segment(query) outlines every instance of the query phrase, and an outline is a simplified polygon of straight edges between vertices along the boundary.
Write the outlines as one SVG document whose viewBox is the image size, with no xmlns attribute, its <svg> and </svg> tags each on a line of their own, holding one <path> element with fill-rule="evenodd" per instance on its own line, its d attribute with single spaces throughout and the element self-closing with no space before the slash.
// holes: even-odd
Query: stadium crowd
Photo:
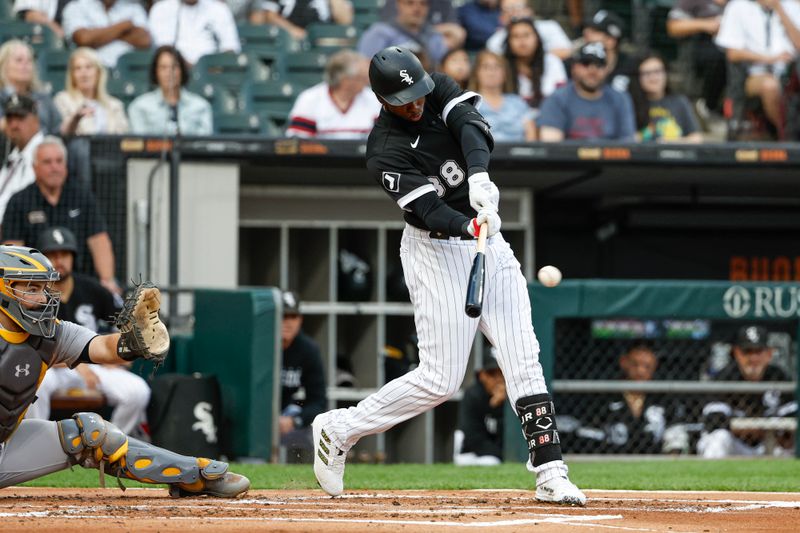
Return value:
<svg viewBox="0 0 800 533">
<path fill-rule="evenodd" d="M 0 30 L 4 43 L 0 53 L 2 97 L 23 93 L 35 99 L 43 133 L 71 136 L 125 133 L 160 135 L 262 134 L 333 138 L 365 138 L 380 107 L 366 82 L 366 59 L 387 45 L 401 45 L 416 51 L 429 70 L 443 70 L 485 95 L 483 109 L 502 142 L 614 139 L 635 142 L 693 142 L 745 138 L 797 140 L 798 83 L 796 61 L 800 40 L 800 2 L 793 0 L 675 0 L 667 14 L 654 20 L 651 12 L 637 11 L 633 1 L 566 2 L 557 9 L 544 2 L 517 0 L 19 0 L 2 0 Z M 632 32 L 636 17 L 646 17 L 653 34 L 644 40 Z M 509 124 L 509 117 L 523 117 L 522 124 Z M 545 4 L 545 18 L 536 11 L 537 4 Z"/>
</svg>

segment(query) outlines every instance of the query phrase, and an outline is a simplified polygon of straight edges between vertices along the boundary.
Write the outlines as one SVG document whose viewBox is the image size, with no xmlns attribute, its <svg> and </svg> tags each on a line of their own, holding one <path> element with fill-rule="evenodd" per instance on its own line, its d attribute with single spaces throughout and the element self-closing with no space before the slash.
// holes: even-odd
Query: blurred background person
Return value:
<svg viewBox="0 0 800 533">
<path fill-rule="evenodd" d="M 3 132 L 12 148 L 0 172 L 0 220 L 12 195 L 26 187 L 35 181 L 35 173 L 33 167 L 34 152 L 45 135 L 40 130 L 36 102 L 27 96 L 14 94 L 6 99 L 3 106 L 5 118 L 3 122 Z"/>
<path fill-rule="evenodd" d="M 135 98 L 128 107 L 128 114 L 131 131 L 137 134 L 160 135 L 211 135 L 213 130 L 213 117 L 211 105 L 202 97 L 184 89 L 190 78 L 189 67 L 178 50 L 171 46 L 165 45 L 157 49 L 154 55 L 150 71 L 150 82 L 158 88 Z"/>
<path fill-rule="evenodd" d="M 689 59 L 691 71 L 690 75 L 700 82 L 700 97 L 697 102 L 698 111 L 704 119 L 708 119 L 711 112 L 720 117 L 723 111 L 722 106 L 727 75 L 725 53 L 716 46 L 714 39 L 719 30 L 722 16 L 727 0 L 678 0 L 668 13 L 667 32 L 670 37 L 683 40 L 683 45 L 690 47 L 686 55 Z"/>
<path fill-rule="evenodd" d="M 624 23 L 621 17 L 610 11 L 602 9 L 595 13 L 591 19 L 585 24 L 583 31 L 583 41 L 586 43 L 601 42 L 605 49 L 607 58 L 606 75 L 607 83 L 614 89 L 621 92 L 627 92 L 631 79 L 636 75 L 635 60 L 621 50 L 621 44 L 624 28 Z"/>
<path fill-rule="evenodd" d="M 306 38 L 308 25 L 314 23 L 329 23 L 343 25 L 349 25 L 353 23 L 354 12 L 351 0 L 261 0 L 250 16 L 250 21 L 255 24 L 266 24 L 280 27 L 286 30 L 297 40 L 302 40 Z"/>
<path fill-rule="evenodd" d="M 465 43 L 465 48 L 472 51 L 480 50 L 485 47 L 487 41 L 498 28 L 500 25 L 500 16 L 501 10 L 499 4 L 499 0 L 473 0 L 464 4 L 458 8 L 458 13 L 460 24 L 466 29 L 467 35 Z"/>
<path fill-rule="evenodd" d="M 300 301 L 298 294 L 292 291 L 284 291 L 282 295 L 283 305 L 283 316 L 281 330 L 281 338 L 283 350 L 281 372 L 281 414 L 279 418 L 279 429 L 281 445 L 287 447 L 290 459 L 306 462 L 312 459 L 313 445 L 310 425 L 314 418 L 327 408 L 327 401 L 325 376 L 320 349 L 314 340 L 302 331 L 303 319 L 299 309 Z"/>
<path fill-rule="evenodd" d="M 439 70 L 452 78 L 462 89 L 466 89 L 472 70 L 472 66 L 470 58 L 466 51 L 462 48 L 457 48 L 447 52 L 443 58 Z"/>
<path fill-rule="evenodd" d="M 64 10 L 64 29 L 66 37 L 77 46 L 95 48 L 103 64 L 108 67 L 114 67 L 120 56 L 135 49 L 148 49 L 151 45 L 151 37 L 147 26 L 147 13 L 138 1 L 126 0 L 70 0 Z"/>
<path fill-rule="evenodd" d="M 500 0 L 500 12 L 498 20 L 498 25 L 495 31 L 486 42 L 486 48 L 498 54 L 504 54 L 506 47 L 508 31 L 508 26 L 513 20 L 528 18 L 533 19 L 536 30 L 540 37 L 542 45 L 545 51 L 551 53 L 562 60 L 568 59 L 573 51 L 573 44 L 559 23 L 554 20 L 537 18 L 533 9 L 523 0 Z"/>
<path fill-rule="evenodd" d="M 32 24 L 42 24 L 48 26 L 59 39 L 64 39 L 63 20 L 63 10 L 68 1 L 60 0 L 14 0 L 13 13 L 19 19 Z"/>
<path fill-rule="evenodd" d="M 69 60 L 65 88 L 55 96 L 54 103 L 63 118 L 61 132 L 64 136 L 126 133 L 129 129 L 124 107 L 121 101 L 109 95 L 106 90 L 108 73 L 95 50 L 82 46 L 71 53 Z"/>
<path fill-rule="evenodd" d="M 492 135 L 495 141 L 519 142 L 537 140 L 536 129 L 534 119 L 534 111 L 523 98 L 513 92 L 513 85 L 508 64 L 505 58 L 487 50 L 478 53 L 468 89 L 478 93 L 483 97 L 481 108 L 481 113 L 491 126 Z"/>
<path fill-rule="evenodd" d="M 13 94 L 25 95 L 36 101 L 41 131 L 46 135 L 59 133 L 61 124 L 61 117 L 49 95 L 41 90 L 41 84 L 35 64 L 33 49 L 26 43 L 17 39 L 12 39 L 5 42 L 0 48 L 0 99 L 4 100 Z"/>
<path fill-rule="evenodd" d="M 543 101 L 559 87 L 566 84 L 567 80 L 566 72 L 562 61 L 552 54 L 546 52 L 542 46 L 540 37 L 535 27 L 533 20 L 529 18 L 514 19 L 508 26 L 508 37 L 505 54 L 511 69 L 510 79 L 513 91 L 521 96 L 533 109 L 539 109 Z"/>
<path fill-rule="evenodd" d="M 13 195 L 7 205 L 2 222 L 2 243 L 23 246 L 35 246 L 39 235 L 48 228 L 54 226 L 65 226 L 76 235 L 79 244 L 75 260 L 76 270 L 86 273 L 95 272 L 103 286 L 114 293 L 121 294 L 121 290 L 116 282 L 114 254 L 107 226 L 91 190 L 79 181 L 67 179 L 67 149 L 59 137 L 45 136 L 34 151 L 33 165 L 36 181 Z"/>
<path fill-rule="evenodd" d="M 459 404 L 458 419 L 458 427 L 454 435 L 454 464 L 458 466 L 489 466 L 501 464 L 503 455 L 504 406 L 507 396 L 504 378 L 494 356 L 487 354 L 482 368 L 476 371 L 476 380 L 464 392 L 463 398 Z"/>
<path fill-rule="evenodd" d="M 437 67 L 448 50 L 448 46 L 443 36 L 432 26 L 427 21 L 429 7 L 428 0 L 396 0 L 397 12 L 394 21 L 388 22 L 379 21 L 373 24 L 362 34 L 358 44 L 358 52 L 370 60 L 378 52 L 389 46 L 399 46 L 407 48 L 415 53 L 422 52 L 429 60 L 432 67 Z"/>
<path fill-rule="evenodd" d="M 797 401 L 791 393 L 783 393 L 773 390 L 768 390 L 762 394 L 728 394 L 719 396 L 703 408 L 704 431 L 697 444 L 697 454 L 707 458 L 719 458 L 738 455 L 752 456 L 766 454 L 766 431 L 760 429 L 732 430 L 730 424 L 732 417 L 763 418 L 796 417 Z M 747 382 L 784 382 L 792 380 L 781 368 L 772 364 L 773 350 L 768 343 L 768 331 L 762 326 L 748 325 L 739 329 L 732 346 L 733 361 L 712 379 L 716 381 Z M 790 433 L 779 433 L 772 454 L 791 456 L 794 450 L 794 435 Z"/>
<path fill-rule="evenodd" d="M 222 52 L 241 52 L 241 45 L 237 28 L 231 10 L 226 3 L 218 0 L 159 0 L 153 4 L 149 14 L 148 27 L 153 39 L 153 45 L 159 47 L 169 45 L 175 47 L 190 65 L 194 65 L 204 55 Z"/>
<path fill-rule="evenodd" d="M 467 32 L 460 22 L 458 13 L 453 4 L 452 0 L 429 0 L 429 7 L 426 21 L 430 25 L 444 38 L 448 49 L 454 49 L 464 46 Z M 397 12 L 397 3 L 393 0 L 386 0 L 381 8 L 380 15 L 381 20 L 385 22 L 390 22 L 395 20 Z"/>
<path fill-rule="evenodd" d="M 286 136 L 347 139 L 366 139 L 382 107 L 368 85 L 368 60 L 353 50 L 341 50 L 329 58 L 324 75 L 325 81 L 301 92 L 298 96 L 289 114 L 289 124 L 286 130 Z"/>
<path fill-rule="evenodd" d="M 765 115 L 777 137 L 781 137 L 783 129 L 782 116 L 782 99 L 783 91 L 781 79 L 787 71 L 789 65 L 795 60 L 800 43 L 800 3 L 794 1 L 768 0 L 731 0 L 726 7 L 714 43 L 725 50 L 727 61 L 747 70 L 744 88 L 746 97 L 759 97 Z"/>
<path fill-rule="evenodd" d="M 615 90 L 605 83 L 607 70 L 605 49 L 600 42 L 584 44 L 577 53 L 571 67 L 572 79 L 566 86 L 557 90 L 543 102 L 537 122 L 539 126 L 540 140 L 547 142 L 559 142 L 565 140 L 595 140 L 606 139 L 628 141 L 635 141 L 635 122 L 632 102 L 628 92 L 623 93 Z"/>
<path fill-rule="evenodd" d="M 151 394 L 150 387 L 144 379 L 128 370 L 128 365 L 80 364 L 73 368 L 59 366 L 49 369 L 37 391 L 37 401 L 30 407 L 26 416 L 32 418 L 50 419 L 50 398 L 55 392 L 73 389 L 85 389 L 102 393 L 109 405 L 113 407 L 110 421 L 126 433 L 142 438 L 142 425 L 146 419 L 146 410 Z M 61 277 L 53 286 L 62 295 L 57 318 L 80 324 L 98 333 L 114 332 L 113 323 L 116 314 L 122 307 L 122 299 L 107 290 L 91 277 L 73 272 L 75 255 L 78 249 L 77 239 L 71 231 L 64 227 L 52 227 L 44 231 L 37 240 L 36 247 L 47 256 Z"/>
<path fill-rule="evenodd" d="M 639 62 L 637 68 L 638 76 L 633 79 L 630 88 L 637 124 L 637 137 L 642 141 L 700 143 L 703 138 L 688 98 L 679 94 L 672 94 L 669 84 L 667 68 L 664 61 L 659 55 L 651 53 L 645 55 Z"/>
</svg>

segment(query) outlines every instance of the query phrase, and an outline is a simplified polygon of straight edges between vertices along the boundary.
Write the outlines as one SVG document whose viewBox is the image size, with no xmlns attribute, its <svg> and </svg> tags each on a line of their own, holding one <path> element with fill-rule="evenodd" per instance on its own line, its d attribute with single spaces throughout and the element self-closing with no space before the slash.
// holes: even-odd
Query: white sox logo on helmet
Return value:
<svg viewBox="0 0 800 533">
<path fill-rule="evenodd" d="M 408 74 L 406 69 L 404 69 L 400 71 L 401 82 L 402 81 L 408 84 L 408 85 L 412 85 L 413 83 L 413 78 Z"/>
</svg>

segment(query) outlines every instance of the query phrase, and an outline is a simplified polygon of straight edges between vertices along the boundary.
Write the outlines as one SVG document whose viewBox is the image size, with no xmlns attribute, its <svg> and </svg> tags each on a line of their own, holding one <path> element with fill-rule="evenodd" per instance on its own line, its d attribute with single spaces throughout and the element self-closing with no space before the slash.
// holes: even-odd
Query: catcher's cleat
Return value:
<svg viewBox="0 0 800 533">
<path fill-rule="evenodd" d="M 211 480 L 203 479 L 200 483 L 190 484 L 172 484 L 169 488 L 169 495 L 174 498 L 187 497 L 194 497 L 202 495 L 224 498 L 234 498 L 242 495 L 250 489 L 250 480 L 244 476 L 235 473 L 227 472 L 221 477 Z"/>
<path fill-rule="evenodd" d="M 569 505 L 585 506 L 586 502 L 586 496 L 568 479 L 564 477 L 556 477 L 538 486 L 536 492 L 536 498 L 538 501 Z"/>
<path fill-rule="evenodd" d="M 314 445 L 314 473 L 321 488 L 331 496 L 339 496 L 343 491 L 343 479 L 346 457 L 346 453 L 335 446 L 323 427 L 325 414 L 316 416 L 312 424 L 312 430 Z"/>
</svg>

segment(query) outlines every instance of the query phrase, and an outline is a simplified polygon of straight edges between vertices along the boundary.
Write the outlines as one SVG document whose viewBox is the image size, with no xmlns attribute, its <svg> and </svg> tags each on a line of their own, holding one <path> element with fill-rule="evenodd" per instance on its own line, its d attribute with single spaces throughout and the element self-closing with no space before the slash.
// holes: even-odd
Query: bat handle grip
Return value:
<svg viewBox="0 0 800 533">
<path fill-rule="evenodd" d="M 476 249 L 477 252 L 484 253 L 485 251 L 486 242 L 488 234 L 488 223 L 484 221 L 480 226 L 479 234 Z"/>
</svg>

